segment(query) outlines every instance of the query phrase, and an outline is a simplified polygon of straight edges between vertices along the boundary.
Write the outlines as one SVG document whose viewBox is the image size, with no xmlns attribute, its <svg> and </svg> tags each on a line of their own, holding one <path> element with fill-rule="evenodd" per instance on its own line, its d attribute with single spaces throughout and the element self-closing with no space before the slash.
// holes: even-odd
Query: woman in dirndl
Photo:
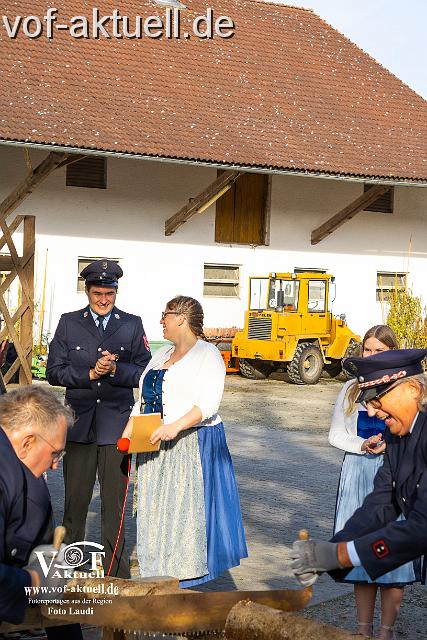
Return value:
<svg viewBox="0 0 427 640">
<path fill-rule="evenodd" d="M 214 579 L 229 568 L 239 565 L 241 559 L 248 557 L 236 481 L 222 421 L 218 411 L 223 393 L 225 378 L 225 366 L 217 347 L 207 342 L 203 332 L 203 311 L 199 301 L 185 296 L 178 296 L 168 302 L 161 318 L 164 338 L 170 342 L 155 353 L 141 377 L 140 384 L 140 400 L 136 403 L 132 414 L 160 412 L 164 423 L 151 434 L 151 443 L 161 441 L 160 450 L 156 452 L 137 454 L 137 552 L 141 576 L 174 576 L 179 578 L 181 587 L 193 587 Z M 123 432 L 123 437 L 130 437 L 130 423 Z"/>
<path fill-rule="evenodd" d="M 373 489 L 374 478 L 383 461 L 385 446 L 383 436 L 385 428 L 384 422 L 375 417 L 369 417 L 365 408 L 354 401 L 358 391 L 354 378 L 346 383 L 338 396 L 334 409 L 329 435 L 330 444 L 345 451 L 337 494 L 334 533 L 340 531 L 347 521 L 362 504 L 364 499 Z M 391 640 L 393 636 L 393 628 L 399 612 L 405 585 L 411 584 L 419 579 L 417 563 L 410 562 L 372 581 L 363 567 L 354 567 L 342 582 L 354 583 L 354 588 L 357 612 L 358 630 L 361 635 L 371 638 L 373 631 L 373 620 L 377 590 L 381 595 L 381 620 L 378 637 L 384 640 Z M 391 328 L 386 325 L 376 325 L 367 331 L 362 341 L 362 356 L 367 357 L 387 350 L 400 348 L 397 339 Z"/>
</svg>

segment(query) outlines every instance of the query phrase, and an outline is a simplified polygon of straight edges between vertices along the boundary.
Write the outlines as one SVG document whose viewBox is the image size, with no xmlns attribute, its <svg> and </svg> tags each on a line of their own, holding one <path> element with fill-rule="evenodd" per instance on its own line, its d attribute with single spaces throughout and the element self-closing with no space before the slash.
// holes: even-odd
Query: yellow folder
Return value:
<svg viewBox="0 0 427 640">
<path fill-rule="evenodd" d="M 160 440 L 154 445 L 150 443 L 151 434 L 161 425 L 161 413 L 151 413 L 131 417 L 132 423 L 132 435 L 130 439 L 129 453 L 137 453 L 159 451 L 161 442 Z"/>
</svg>

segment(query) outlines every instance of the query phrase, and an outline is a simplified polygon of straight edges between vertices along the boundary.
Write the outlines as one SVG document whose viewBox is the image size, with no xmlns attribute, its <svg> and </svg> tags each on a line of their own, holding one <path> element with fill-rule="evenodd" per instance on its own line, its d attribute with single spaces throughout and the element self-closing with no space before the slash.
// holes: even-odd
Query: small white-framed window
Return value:
<svg viewBox="0 0 427 640">
<path fill-rule="evenodd" d="M 81 271 L 87 266 L 93 262 L 99 260 L 106 260 L 120 264 L 120 260 L 117 258 L 106 258 L 104 255 L 99 257 L 78 257 L 77 283 L 77 292 L 81 293 L 85 291 L 85 281 L 80 275 Z"/>
<path fill-rule="evenodd" d="M 401 272 L 379 271 L 377 274 L 376 301 L 381 302 L 388 302 L 391 293 L 395 290 L 402 290 L 406 289 L 407 283 L 407 272 Z"/>
<path fill-rule="evenodd" d="M 324 313 L 326 306 L 326 281 L 320 280 L 310 280 L 308 286 L 308 312 L 319 312 Z"/>
<path fill-rule="evenodd" d="M 240 294 L 240 265 L 231 264 L 204 263 L 204 280 L 203 295 L 207 297 L 227 297 L 238 298 Z"/>
</svg>

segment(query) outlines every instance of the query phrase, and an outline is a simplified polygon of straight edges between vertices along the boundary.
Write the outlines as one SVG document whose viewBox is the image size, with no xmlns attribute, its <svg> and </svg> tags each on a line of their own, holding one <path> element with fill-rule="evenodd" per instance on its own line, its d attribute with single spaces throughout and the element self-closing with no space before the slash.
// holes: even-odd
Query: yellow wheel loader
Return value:
<svg viewBox="0 0 427 640">
<path fill-rule="evenodd" d="M 334 377 L 341 373 L 341 359 L 355 353 L 362 339 L 347 327 L 345 316 L 334 317 L 331 310 L 335 289 L 333 276 L 318 270 L 295 270 L 295 273 L 270 273 L 268 277 L 251 277 L 249 289 L 249 307 L 245 315 L 244 329 L 236 334 L 232 341 L 231 351 L 232 361 L 239 364 L 241 374 L 247 378 L 262 379 L 279 369 L 285 369 L 291 381 L 297 384 L 316 384 L 323 371 Z"/>
</svg>

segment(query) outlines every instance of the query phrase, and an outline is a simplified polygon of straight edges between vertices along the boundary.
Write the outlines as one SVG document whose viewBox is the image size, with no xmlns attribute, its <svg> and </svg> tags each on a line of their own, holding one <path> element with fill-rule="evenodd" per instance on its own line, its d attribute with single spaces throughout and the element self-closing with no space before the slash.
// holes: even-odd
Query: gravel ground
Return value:
<svg viewBox="0 0 427 640">
<path fill-rule="evenodd" d="M 278 376 L 265 381 L 251 381 L 238 376 L 228 376 L 226 382 L 226 388 L 221 409 L 238 481 L 250 557 L 216 580 L 207 584 L 203 590 L 297 588 L 289 569 L 288 554 L 290 545 L 300 528 L 308 527 L 313 537 L 327 538 L 332 531 L 335 498 L 342 456 L 341 452 L 329 446 L 327 436 L 333 405 L 340 386 L 337 381 L 325 379 L 313 387 L 290 385 Z M 313 604 L 304 611 L 303 615 L 331 624 L 354 630 L 355 610 L 351 586 L 336 584 L 327 576 L 322 576 L 314 588 Z M 427 637 L 426 621 L 427 591 L 420 584 L 407 588 L 396 630 L 398 640 L 416 640 Z M 96 540 L 99 535 L 100 494 L 96 488 L 88 519 L 87 540 Z M 53 474 L 49 481 L 57 518 L 61 517 L 63 494 L 60 474 Z M 135 558 L 135 523 L 128 508 L 126 520 L 128 544 Z"/>
</svg>

